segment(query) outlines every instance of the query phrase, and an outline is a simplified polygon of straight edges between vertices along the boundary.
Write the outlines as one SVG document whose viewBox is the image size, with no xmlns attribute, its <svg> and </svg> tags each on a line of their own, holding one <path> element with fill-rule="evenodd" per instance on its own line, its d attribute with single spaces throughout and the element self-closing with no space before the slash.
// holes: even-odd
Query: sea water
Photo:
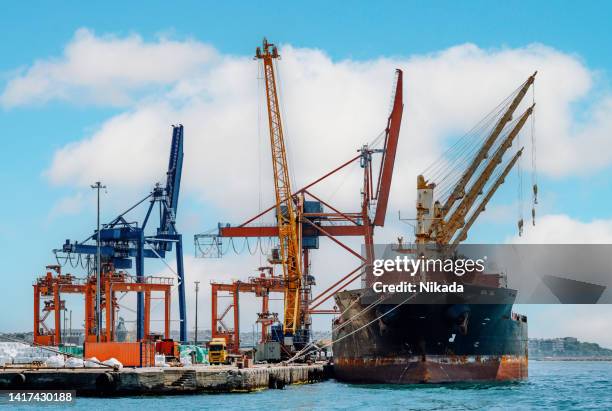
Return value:
<svg viewBox="0 0 612 411">
<path fill-rule="evenodd" d="M 355 385 L 329 381 L 317 384 L 289 386 L 282 390 L 268 390 L 252 393 L 230 394 L 204 394 L 198 395 L 113 398 L 108 399 L 92 398 L 77 398 L 75 404 L 62 407 L 71 410 L 135 410 L 160 411 L 197 409 L 202 410 L 264 410 L 269 411 L 297 409 L 302 410 L 375 410 L 380 411 L 389 409 L 406 410 L 539 410 L 544 409 L 557 410 L 612 409 L 612 362 L 530 361 L 529 378 L 520 383 L 420 385 L 410 386 L 376 385 Z M 60 408 L 53 406 L 46 406 L 42 409 Z M 32 410 L 32 406 L 19 407 Z"/>
</svg>

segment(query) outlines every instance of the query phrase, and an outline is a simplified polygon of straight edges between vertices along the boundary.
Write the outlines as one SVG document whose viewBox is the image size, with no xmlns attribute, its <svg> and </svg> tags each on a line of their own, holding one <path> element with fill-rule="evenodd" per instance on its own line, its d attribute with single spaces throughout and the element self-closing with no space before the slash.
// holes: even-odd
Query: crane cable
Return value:
<svg viewBox="0 0 612 411">
<path fill-rule="evenodd" d="M 516 118 L 507 124 L 509 125 L 503 129 L 498 138 L 495 144 L 491 147 L 490 152 L 496 152 L 499 147 L 503 144 L 503 142 L 510 133 L 517 123 L 519 122 L 520 118 Z M 461 175 L 456 175 L 454 179 L 450 181 L 450 184 L 442 185 L 436 189 L 438 193 L 436 197 L 438 199 L 444 199 L 448 198 L 458 182 L 460 181 Z M 482 162 L 476 169 L 474 172 L 474 176 L 479 176 L 487 165 L 487 162 Z M 471 178 L 468 183 L 472 181 Z M 454 206 L 457 207 L 458 203 Z M 468 185 L 466 185 L 467 190 Z"/>
<path fill-rule="evenodd" d="M 477 151 L 484 143 L 488 135 L 491 133 L 494 121 L 499 119 L 509 106 L 510 102 L 524 85 L 524 83 L 516 89 L 482 119 L 469 131 L 448 148 L 439 158 L 421 173 L 427 176 L 429 181 L 433 181 L 437 184 L 436 197 L 439 199 L 445 200 L 460 179 L 461 171 L 464 167 L 466 162 L 473 158 Z M 502 141 L 498 137 L 497 142 Z"/>
<path fill-rule="evenodd" d="M 332 332 L 345 326 L 353 322 L 355 318 L 363 314 L 368 311 L 373 307 L 379 304 L 383 298 L 383 295 L 374 303 L 367 306 L 355 315 L 344 322 L 340 324 L 336 327 L 332 328 Z M 313 341 L 308 344 L 299 351 L 293 355 L 296 357 L 310 349 L 310 347 L 316 346 L 316 343 Z M 341 318 L 356 302 L 360 301 L 361 297 L 356 297 L 339 315 Z"/>
<path fill-rule="evenodd" d="M 258 212 L 261 213 L 263 200 L 262 197 L 262 148 L 263 147 L 262 140 L 262 130 L 261 132 L 262 122 L 261 118 L 262 116 L 262 84 L 264 76 L 262 65 L 256 64 L 257 73 L 256 77 L 257 81 L 257 125 L 258 147 Z M 259 256 L 259 263 L 262 265 L 263 250 L 260 243 L 260 249 L 262 252 Z"/>
<path fill-rule="evenodd" d="M 284 143 L 288 166 L 289 178 L 292 187 L 296 187 L 294 166 L 295 162 L 293 160 L 293 147 L 285 137 L 289 135 L 288 120 L 285 109 L 284 101 L 282 80 L 280 71 L 278 67 L 278 63 L 276 59 L 273 59 L 273 63 L 275 76 L 277 87 L 276 86 L 277 92 L 279 114 L 281 118 L 282 124 L 283 141 Z"/>
<path fill-rule="evenodd" d="M 418 294 L 414 293 L 407 298 L 399 304 L 395 305 L 389 310 L 377 317 L 360 327 L 341 337 L 335 340 L 330 341 L 330 342 L 319 347 L 319 346 L 316 347 L 316 351 L 320 351 L 358 332 L 374 323 L 404 304 L 413 298 Z M 308 351 L 307 353 L 299 355 L 297 354 L 293 357 L 288 360 L 287 359 L 287 363 L 293 362 L 310 354 Z"/>
<path fill-rule="evenodd" d="M 374 303 L 370 304 L 354 315 L 347 320 L 336 326 L 337 327 L 332 328 L 332 332 L 336 331 L 350 324 L 355 321 L 355 319 L 369 311 L 373 308 L 380 304 L 384 301 L 391 297 L 391 295 L 385 296 L 380 296 Z M 339 317 L 343 316 L 356 302 L 360 301 L 360 297 L 353 300 L 339 315 Z M 316 345 L 313 341 L 299 351 L 294 357 L 298 357 L 301 354 L 306 351 L 311 347 Z M 384 316 L 391 311 L 392 310 L 385 312 Z"/>
<path fill-rule="evenodd" d="M 466 148 L 469 148 L 472 142 L 470 137 L 481 135 L 486 129 L 490 128 L 494 120 L 498 119 L 500 115 L 509 105 L 510 101 L 516 94 L 520 88 L 519 87 L 494 108 L 478 122 L 475 126 L 462 136 L 438 157 L 438 159 L 425 169 L 421 174 L 430 174 L 432 177 L 439 176 L 441 169 L 448 160 L 449 155 L 464 152 Z M 481 141 L 485 141 L 483 137 Z"/>
<path fill-rule="evenodd" d="M 517 177 L 517 185 L 518 217 L 518 233 L 519 237 L 523 235 L 524 219 L 523 188 L 523 182 L 522 163 L 520 156 L 517 161 L 516 167 Z M 520 144 L 520 137 L 521 133 L 519 133 L 516 138 L 517 144 L 517 151 L 519 150 Z"/>
<path fill-rule="evenodd" d="M 532 196 L 533 194 L 532 203 L 532 225 L 535 226 L 535 216 L 536 212 L 535 208 L 538 203 L 537 195 L 538 197 L 537 173 L 536 150 L 535 120 L 535 113 L 531 117 L 531 134 L 532 168 Z M 535 104 L 535 82 L 532 86 L 532 104 Z"/>
<path fill-rule="evenodd" d="M 332 332 L 340 329 L 351 323 L 358 317 L 363 314 L 364 314 L 373 308 L 380 304 L 385 300 L 389 298 L 389 296 L 385 297 L 381 295 L 378 300 L 362 309 L 362 310 L 353 316 L 348 319 L 348 320 L 337 325 L 336 327 L 332 328 Z M 341 317 L 347 311 L 354 302 L 346 308 L 340 315 Z"/>
</svg>

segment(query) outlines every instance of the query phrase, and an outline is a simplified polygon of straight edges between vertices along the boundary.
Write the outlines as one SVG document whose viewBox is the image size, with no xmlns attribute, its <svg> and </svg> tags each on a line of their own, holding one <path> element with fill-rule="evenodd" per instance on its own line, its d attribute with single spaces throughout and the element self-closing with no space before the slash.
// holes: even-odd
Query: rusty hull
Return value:
<svg viewBox="0 0 612 411">
<path fill-rule="evenodd" d="M 341 381 L 360 383 L 389 384 L 409 384 L 432 383 L 504 381 L 514 381 L 528 378 L 527 356 L 450 356 L 440 355 L 438 356 L 428 356 L 424 359 L 419 357 L 370 358 L 337 358 L 334 362 L 334 370 L 336 378 Z"/>
<path fill-rule="evenodd" d="M 336 302 L 342 314 L 333 323 L 333 342 L 334 371 L 337 379 L 344 382 L 403 384 L 522 380 L 528 377 L 527 317 L 512 313 L 513 300 L 501 304 L 407 304 L 399 306 L 388 304 L 371 305 L 358 303 L 364 289 L 345 291 L 336 294 Z"/>
</svg>

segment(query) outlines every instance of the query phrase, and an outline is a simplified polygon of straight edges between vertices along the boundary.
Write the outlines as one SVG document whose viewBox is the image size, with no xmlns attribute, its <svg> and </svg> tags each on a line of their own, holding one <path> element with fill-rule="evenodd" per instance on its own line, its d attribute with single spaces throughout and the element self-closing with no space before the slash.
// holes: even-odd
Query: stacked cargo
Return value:
<svg viewBox="0 0 612 411">
<path fill-rule="evenodd" d="M 53 352 L 46 350 L 42 347 L 32 347 L 26 344 L 14 342 L 0 342 L 0 365 L 4 366 L 8 364 L 21 364 L 44 363 L 49 358 L 55 355 Z"/>
</svg>

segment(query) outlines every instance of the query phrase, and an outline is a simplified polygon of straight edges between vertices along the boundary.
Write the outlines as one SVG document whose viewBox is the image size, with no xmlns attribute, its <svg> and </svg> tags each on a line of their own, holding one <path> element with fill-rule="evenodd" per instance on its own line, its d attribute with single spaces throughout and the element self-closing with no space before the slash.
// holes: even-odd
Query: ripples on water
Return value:
<svg viewBox="0 0 612 411">
<path fill-rule="evenodd" d="M 118 411 L 137 410 L 155 411 L 160 410 L 262 410 L 273 411 L 289 409 L 309 410 L 315 409 L 375 410 L 380 411 L 389 409 L 408 410 L 504 410 L 559 409 L 563 410 L 586 409 L 601 409 L 612 410 L 612 362 L 539 362 L 531 361 L 530 366 L 530 376 L 527 381 L 518 383 L 426 385 L 411 386 L 369 385 L 351 385 L 330 381 L 318 384 L 287 387 L 283 390 L 269 390 L 247 394 L 230 394 L 159 397 L 136 397 L 112 399 L 79 398 L 71 410 L 84 409 L 97 411 L 108 410 Z"/>
</svg>

